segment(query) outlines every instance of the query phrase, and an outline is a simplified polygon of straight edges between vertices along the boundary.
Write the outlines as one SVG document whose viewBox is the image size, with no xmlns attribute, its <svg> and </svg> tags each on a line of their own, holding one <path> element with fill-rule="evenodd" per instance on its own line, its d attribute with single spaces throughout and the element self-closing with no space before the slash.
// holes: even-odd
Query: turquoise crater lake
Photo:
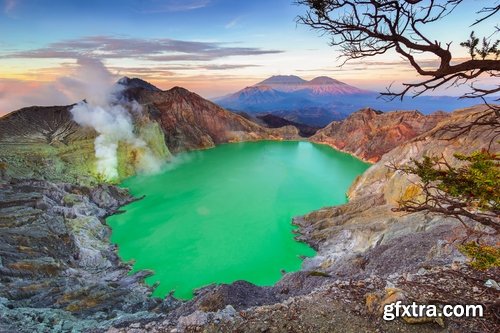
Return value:
<svg viewBox="0 0 500 333">
<path fill-rule="evenodd" d="M 135 260 L 134 270 L 149 269 L 156 273 L 146 281 L 150 283 L 160 282 L 154 294 L 158 296 L 164 296 L 174 289 L 176 298 L 190 299 L 194 289 L 213 283 L 230 283 L 240 279 L 259 285 L 272 285 L 280 279 L 282 269 L 288 272 L 299 270 L 301 266 L 301 256 L 312 256 L 315 252 L 305 244 L 294 241 L 291 222 L 292 217 L 302 215 L 325 206 L 342 204 L 346 202 L 346 192 L 355 178 L 367 169 L 369 165 L 351 156 L 334 150 L 329 147 L 305 142 L 264 142 L 225 144 L 212 149 L 181 154 L 163 173 L 149 176 L 136 176 L 126 180 L 122 186 L 130 189 L 133 195 L 146 197 L 125 207 L 126 212 L 107 219 L 112 229 L 112 241 L 119 245 L 119 255 L 124 260 Z"/>
</svg>

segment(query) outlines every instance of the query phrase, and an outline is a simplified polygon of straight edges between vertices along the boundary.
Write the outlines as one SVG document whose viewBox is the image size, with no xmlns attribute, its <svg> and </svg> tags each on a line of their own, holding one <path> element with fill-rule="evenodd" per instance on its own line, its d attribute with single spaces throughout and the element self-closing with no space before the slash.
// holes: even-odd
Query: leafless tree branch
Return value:
<svg viewBox="0 0 500 333">
<path fill-rule="evenodd" d="M 391 1 L 381 0 L 297 0 L 296 3 L 307 6 L 309 10 L 298 18 L 298 22 L 314 28 L 331 37 L 331 46 L 338 46 L 344 59 L 344 63 L 350 60 L 371 57 L 393 50 L 402 56 L 416 71 L 420 76 L 429 77 L 417 83 L 404 83 L 401 92 L 390 89 L 380 95 L 388 99 L 404 98 L 408 93 L 416 96 L 450 84 L 461 84 L 472 81 L 486 75 L 497 76 L 500 70 L 500 62 L 494 41 L 491 46 L 485 38 L 486 48 L 481 49 L 484 56 L 480 59 L 470 59 L 455 64 L 450 48 L 451 42 L 445 43 L 433 40 L 424 33 L 423 28 L 451 14 L 457 6 L 463 4 L 464 0 L 395 0 Z M 500 10 L 498 6 L 484 8 L 477 13 L 484 15 L 475 21 L 474 25 L 494 16 Z M 427 54 L 437 59 L 438 65 L 429 69 L 415 54 Z M 467 95 L 467 99 L 477 94 L 490 95 L 499 91 L 500 86 L 489 91 L 471 86 L 472 93 Z M 472 48 L 473 55 L 477 43 Z"/>
</svg>

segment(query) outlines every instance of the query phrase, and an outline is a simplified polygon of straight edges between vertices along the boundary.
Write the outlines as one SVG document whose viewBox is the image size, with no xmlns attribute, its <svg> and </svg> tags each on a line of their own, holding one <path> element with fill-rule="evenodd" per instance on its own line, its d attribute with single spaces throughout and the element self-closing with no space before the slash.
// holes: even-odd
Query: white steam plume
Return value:
<svg viewBox="0 0 500 333">
<path fill-rule="evenodd" d="M 95 156 L 97 160 L 97 172 L 107 180 L 113 180 L 118 178 L 118 146 L 120 142 L 125 142 L 133 148 L 142 151 L 138 156 L 137 166 L 138 171 L 153 172 L 160 170 L 161 162 L 149 148 L 144 140 L 136 136 L 132 118 L 128 108 L 136 112 L 142 112 L 139 103 L 119 101 L 117 96 L 124 87 L 120 85 L 114 84 L 115 79 L 100 61 L 93 59 L 78 59 L 79 69 L 74 77 L 65 78 L 66 84 L 73 91 L 83 92 L 86 100 L 75 105 L 71 110 L 75 122 L 82 126 L 92 127 L 99 134 L 95 140 Z"/>
</svg>

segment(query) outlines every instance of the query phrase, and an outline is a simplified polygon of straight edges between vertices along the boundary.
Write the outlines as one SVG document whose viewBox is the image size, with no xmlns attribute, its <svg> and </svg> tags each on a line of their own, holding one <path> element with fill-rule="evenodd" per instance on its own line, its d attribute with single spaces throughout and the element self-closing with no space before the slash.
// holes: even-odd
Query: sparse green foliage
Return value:
<svg viewBox="0 0 500 333">
<path fill-rule="evenodd" d="M 463 197 L 467 200 L 476 203 L 478 208 L 484 210 L 489 210 L 495 212 L 500 212 L 500 156 L 484 150 L 469 155 L 457 154 L 453 155 L 459 160 L 470 163 L 466 166 L 458 168 L 452 168 L 447 172 L 452 176 L 443 179 L 441 189 L 456 197 Z"/>
<path fill-rule="evenodd" d="M 500 267 L 500 247 L 496 246 L 490 246 L 480 245 L 475 242 L 470 242 L 460 246 L 459 249 L 463 254 L 472 259 L 471 264 L 472 267 L 479 270 L 485 270 L 496 267 Z"/>
<path fill-rule="evenodd" d="M 99 183 L 105 183 L 109 182 L 109 181 L 106 176 L 102 173 L 96 173 L 94 176 L 98 184 Z"/>
<path fill-rule="evenodd" d="M 500 232 L 500 158 L 498 154 L 482 150 L 469 155 L 455 154 L 455 158 L 463 162 L 460 166 L 455 167 L 451 165 L 442 157 L 433 157 L 425 156 L 422 161 L 412 160 L 413 165 L 409 166 L 396 168 L 408 174 L 415 174 L 421 178 L 422 199 L 411 198 L 400 201 L 398 210 L 405 211 L 421 211 L 426 210 L 458 218 L 463 222 L 462 217 L 469 218 L 486 226 L 493 228 L 496 232 Z"/>
<path fill-rule="evenodd" d="M 500 53 L 498 49 L 498 46 L 500 42 L 500 40 L 492 41 L 489 40 L 483 37 L 483 41 L 481 49 L 477 49 L 477 51 L 482 60 L 486 59 L 489 55 L 493 55 L 495 59 L 497 59 Z"/>
<path fill-rule="evenodd" d="M 468 40 L 460 43 L 461 46 L 467 48 L 470 56 L 471 56 L 472 59 L 475 59 L 476 54 L 476 50 L 477 46 L 479 43 L 479 38 L 476 37 L 474 31 L 472 31 Z"/>
<path fill-rule="evenodd" d="M 500 54 L 498 47 L 500 42 L 500 40 L 492 41 L 483 36 L 481 48 L 478 47 L 480 39 L 475 36 L 475 32 L 472 31 L 468 40 L 464 42 L 460 43 L 461 46 L 467 48 L 468 52 L 472 59 L 476 59 L 475 58 L 477 54 L 483 61 L 490 56 L 493 56 L 496 60 Z"/>
</svg>

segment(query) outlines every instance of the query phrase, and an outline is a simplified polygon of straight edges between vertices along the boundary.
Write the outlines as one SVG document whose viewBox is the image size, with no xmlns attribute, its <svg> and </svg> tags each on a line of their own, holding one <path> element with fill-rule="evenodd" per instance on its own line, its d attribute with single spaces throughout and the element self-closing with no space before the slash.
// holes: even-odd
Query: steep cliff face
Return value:
<svg viewBox="0 0 500 333">
<path fill-rule="evenodd" d="M 416 111 L 397 111 L 384 113 L 367 108 L 354 113 L 344 120 L 333 122 L 310 138 L 311 141 L 329 145 L 337 149 L 348 152 L 366 161 L 374 163 L 380 160 L 381 156 L 402 143 L 407 141 L 433 128 L 440 121 L 446 119 L 449 115 L 443 112 L 440 112 L 429 115 L 424 115 Z"/>
<path fill-rule="evenodd" d="M 243 117 L 225 110 L 213 103 L 206 100 L 194 93 L 180 87 L 176 87 L 166 91 L 154 91 L 143 89 L 134 89 L 128 92 L 131 96 L 144 106 L 148 113 L 157 119 L 163 128 L 167 145 L 172 152 L 176 153 L 181 151 L 208 148 L 221 143 L 270 139 L 276 140 L 298 138 L 298 130 L 291 126 L 279 129 L 271 129 L 265 128 Z"/>
</svg>

